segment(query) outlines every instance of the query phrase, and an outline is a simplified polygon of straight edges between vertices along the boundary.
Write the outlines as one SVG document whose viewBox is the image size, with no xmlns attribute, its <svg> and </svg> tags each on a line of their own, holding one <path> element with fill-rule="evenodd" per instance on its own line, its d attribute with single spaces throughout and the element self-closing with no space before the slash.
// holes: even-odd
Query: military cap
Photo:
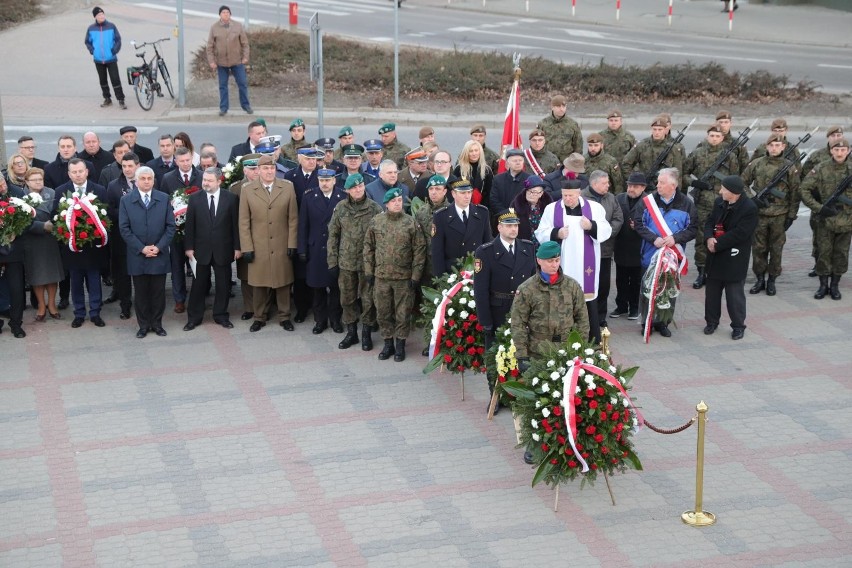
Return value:
<svg viewBox="0 0 852 568">
<path fill-rule="evenodd" d="M 405 154 L 405 160 L 410 161 L 421 162 L 425 162 L 429 160 L 427 153 L 420 146 L 411 150 Z"/>
<path fill-rule="evenodd" d="M 395 187 L 388 190 L 384 195 L 383 200 L 383 204 L 387 204 L 390 201 L 396 198 L 402 198 L 402 192 L 401 188 Z"/>
<path fill-rule="evenodd" d="M 337 172 L 333 169 L 327 168 L 322 168 L 317 170 L 318 178 L 332 178 L 336 177 Z"/>
<path fill-rule="evenodd" d="M 566 157 L 563 164 L 570 171 L 577 173 L 585 173 L 585 158 L 580 154 L 575 152 Z"/>
<path fill-rule="evenodd" d="M 456 191 L 461 191 L 463 192 L 468 191 L 472 191 L 473 189 L 469 181 L 469 180 L 463 178 L 453 181 L 450 186 L 451 190 Z"/>
<path fill-rule="evenodd" d="M 771 129 L 786 129 L 788 128 L 787 121 L 783 118 L 778 118 L 774 120 L 773 120 L 771 124 Z"/>
<path fill-rule="evenodd" d="M 427 189 L 432 187 L 439 186 L 446 186 L 447 180 L 442 175 L 436 174 L 429 178 L 427 185 Z"/>
<path fill-rule="evenodd" d="M 510 148 L 506 153 L 506 158 L 508 159 L 509 157 L 518 156 L 524 157 L 524 152 L 521 150 L 517 148 Z"/>
<path fill-rule="evenodd" d="M 551 107 L 556 106 L 560 106 L 567 105 L 567 101 L 565 97 L 562 95 L 556 95 L 551 98 Z"/>
<path fill-rule="evenodd" d="M 654 119 L 651 124 L 651 127 L 662 127 L 664 128 L 668 126 L 668 125 L 665 119 L 659 116 L 655 118 Z"/>
<path fill-rule="evenodd" d="M 737 175 L 730 175 L 723 178 L 721 182 L 723 187 L 732 193 L 737 194 L 742 194 L 744 190 L 744 183 L 741 177 Z"/>
<path fill-rule="evenodd" d="M 784 136 L 778 133 L 771 133 L 768 137 L 765 143 L 767 145 L 768 145 L 774 142 L 780 142 L 784 143 L 785 141 Z"/>
<path fill-rule="evenodd" d="M 258 162 L 262 154 L 256 153 L 246 155 L 241 158 L 240 162 L 244 168 L 248 167 L 253 168 L 258 166 Z"/>
<path fill-rule="evenodd" d="M 589 134 L 586 140 L 587 143 L 603 143 L 604 141 L 602 136 L 598 133 L 591 133 L 593 134 Z"/>
<path fill-rule="evenodd" d="M 661 112 L 663 113 L 659 113 L 658 117 L 661 118 L 665 122 L 665 126 L 670 126 L 672 123 L 672 119 L 671 114 L 666 112 Z"/>
<path fill-rule="evenodd" d="M 357 185 L 364 183 L 364 178 L 360 173 L 356 173 L 348 176 L 344 184 L 344 189 L 348 190 L 349 189 Z"/>
<path fill-rule="evenodd" d="M 424 126 L 419 130 L 418 139 L 422 140 L 424 138 L 428 136 L 434 135 L 434 129 L 430 126 Z"/>
<path fill-rule="evenodd" d="M 367 152 L 373 152 L 382 150 L 384 146 L 380 140 L 376 139 L 371 139 L 364 142 L 364 146 Z"/>
<path fill-rule="evenodd" d="M 730 120 L 732 119 L 732 115 L 730 111 L 724 110 L 720 110 L 716 115 L 715 120 Z"/>
<path fill-rule="evenodd" d="M 255 152 L 266 155 L 267 154 L 271 154 L 275 152 L 275 150 L 279 148 L 279 146 L 271 142 L 265 142 L 261 141 L 255 148 Z"/>
<path fill-rule="evenodd" d="M 380 135 L 395 131 L 396 127 L 395 123 L 389 122 L 384 124 L 379 128 L 378 132 Z"/>
<path fill-rule="evenodd" d="M 544 131 L 538 128 L 537 128 L 535 129 L 534 129 L 530 132 L 529 137 L 530 140 L 534 137 L 538 136 L 545 137 L 546 135 Z"/>
<path fill-rule="evenodd" d="M 620 110 L 616 109 L 613 109 L 609 111 L 607 115 L 607 119 L 617 117 L 621 118 L 623 116 Z"/>
<path fill-rule="evenodd" d="M 262 145 L 265 146 L 270 145 L 274 147 L 279 147 L 281 142 L 282 136 L 280 135 L 268 135 L 260 138 L 258 146 Z"/>
<path fill-rule="evenodd" d="M 721 128 L 718 123 L 714 123 L 708 127 L 706 131 L 707 133 L 714 132 L 719 133 L 723 133 Z"/>
<path fill-rule="evenodd" d="M 840 147 L 844 147 L 849 148 L 850 146 L 848 140 L 844 138 L 840 138 L 830 144 L 830 148 Z"/>
<path fill-rule="evenodd" d="M 344 126 L 339 130 L 338 134 L 338 138 L 340 138 L 346 136 L 354 135 L 354 132 L 351 126 Z"/>
<path fill-rule="evenodd" d="M 644 173 L 640 172 L 632 172 L 629 176 L 627 180 L 627 185 L 638 185 L 647 186 L 647 181 Z"/>
<path fill-rule="evenodd" d="M 313 147 L 305 147 L 297 150 L 297 155 L 307 158 L 314 158 L 319 159 L 324 158 L 325 155 L 323 150 L 319 150 Z"/>
<path fill-rule="evenodd" d="M 826 137 L 827 136 L 828 137 L 834 134 L 838 133 L 843 134 L 843 130 L 841 126 L 830 126 L 827 131 Z"/>
<path fill-rule="evenodd" d="M 268 154 L 263 154 L 258 160 L 258 166 L 269 165 L 273 165 L 275 164 L 275 160 L 272 156 Z"/>
<path fill-rule="evenodd" d="M 122 135 L 129 132 L 137 132 L 137 128 L 134 126 L 125 126 L 121 128 L 120 129 L 120 135 Z"/>
<path fill-rule="evenodd" d="M 321 138 L 316 140 L 314 144 L 315 146 L 324 150 L 329 151 L 334 149 L 335 141 L 333 138 Z"/>
<path fill-rule="evenodd" d="M 350 144 L 342 146 L 341 149 L 343 157 L 357 156 L 360 157 L 364 153 L 365 149 L 362 145 L 354 144 Z"/>
<path fill-rule="evenodd" d="M 517 215 L 513 207 L 500 212 L 497 219 L 498 224 L 516 225 L 520 223 L 519 217 Z"/>
<path fill-rule="evenodd" d="M 478 124 L 473 126 L 470 130 L 470 134 L 480 133 L 483 134 L 487 134 L 485 125 L 480 124 Z"/>
<path fill-rule="evenodd" d="M 523 185 L 525 190 L 531 189 L 535 187 L 544 187 L 544 182 L 542 178 L 537 175 L 530 175 L 524 180 Z"/>
<path fill-rule="evenodd" d="M 300 118 L 296 118 L 290 123 L 289 128 L 290 131 L 297 127 L 304 127 L 305 125 L 304 121 Z"/>
<path fill-rule="evenodd" d="M 546 241 L 539 246 L 536 256 L 539 259 L 545 260 L 555 258 L 561 256 L 561 249 L 560 245 L 553 241 Z"/>
<path fill-rule="evenodd" d="M 581 182 L 578 180 L 567 179 L 562 181 L 561 186 L 562 190 L 568 189 L 569 190 L 581 190 Z"/>
</svg>

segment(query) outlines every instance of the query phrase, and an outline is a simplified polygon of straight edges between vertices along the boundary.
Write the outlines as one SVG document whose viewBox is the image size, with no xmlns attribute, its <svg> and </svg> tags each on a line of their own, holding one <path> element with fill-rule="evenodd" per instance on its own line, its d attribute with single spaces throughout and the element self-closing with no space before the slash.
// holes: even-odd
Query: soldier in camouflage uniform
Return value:
<svg viewBox="0 0 852 568">
<path fill-rule="evenodd" d="M 847 183 L 845 191 L 827 208 L 824 204 L 846 178 L 852 174 L 852 160 L 847 159 L 850 151 L 849 143 L 844 137 L 830 144 L 831 160 L 823 162 L 807 175 L 801 185 L 801 199 L 810 208 L 814 215 L 823 214 L 817 217 L 818 226 L 817 237 L 817 260 L 816 269 L 821 283 L 814 297 L 821 300 L 830 289 L 831 299 L 840 300 L 839 282 L 841 277 L 848 270 L 848 260 L 852 235 L 852 183 Z"/>
<path fill-rule="evenodd" d="M 540 246 L 536 254 L 538 269 L 535 275 L 525 281 L 517 288 L 511 311 L 511 326 L 512 338 L 516 348 L 516 357 L 522 372 L 529 368 L 529 357 L 542 355 L 539 350 L 545 342 L 561 342 L 566 340 L 571 330 L 575 328 L 584 338 L 589 336 L 589 322 L 584 293 L 579 283 L 564 274 L 560 267 L 561 248 L 555 241 L 547 241 Z"/>
<path fill-rule="evenodd" d="M 403 212 L 403 189 L 397 187 L 387 190 L 383 200 L 388 209 L 371 220 L 364 242 L 363 252 L 365 273 L 369 281 L 374 282 L 374 295 L 377 317 L 385 346 L 378 356 L 379 360 L 387 360 L 392 354 L 396 363 L 405 360 L 405 344 L 411 328 L 411 312 L 416 292 L 419 287 L 426 256 L 425 240 L 414 219 Z"/>
<path fill-rule="evenodd" d="M 605 150 L 604 139 L 602 135 L 597 133 L 592 133 L 586 139 L 588 150 L 585 156 L 586 166 L 587 171 L 601 170 L 608 174 L 610 191 L 614 194 L 623 193 L 626 188 L 619 163 L 619 161 Z"/>
<path fill-rule="evenodd" d="M 536 161 L 541 169 L 541 173 L 537 172 L 532 169 L 529 170 L 536 175 L 543 177 L 547 174 L 554 171 L 560 167 L 560 162 L 557 156 L 552 152 L 545 148 L 546 140 L 546 136 L 544 131 L 539 129 L 535 129 L 529 134 L 530 149 Z"/>
<path fill-rule="evenodd" d="M 772 133 L 781 135 L 785 146 L 790 146 L 787 137 L 788 127 L 785 118 L 776 118 L 771 124 L 771 129 Z M 752 154 L 750 163 L 759 158 L 767 155 L 767 145 L 759 145 Z M 798 159 L 801 154 L 800 150 L 796 148 L 793 153 L 793 158 Z"/>
<path fill-rule="evenodd" d="M 671 134 L 672 124 L 672 118 L 670 113 L 664 112 L 659 114 L 659 117 L 662 118 L 666 125 L 665 140 L 667 144 L 671 144 L 674 142 L 674 138 Z M 677 155 L 682 163 L 684 163 L 688 154 L 685 149 L 682 143 L 678 142 L 673 145 L 672 153 Z"/>
<path fill-rule="evenodd" d="M 768 296 L 774 296 L 776 292 L 775 280 L 782 273 L 782 253 L 786 238 L 786 231 L 797 217 L 799 176 L 797 168 L 792 166 L 781 181 L 762 197 L 767 207 L 758 207 L 758 222 L 754 237 L 752 253 L 753 261 L 753 270 L 756 276 L 756 282 L 750 290 L 750 294 L 756 294 L 765 289 Z M 761 192 L 785 165 L 785 161 L 782 156 L 786 148 L 786 140 L 782 134 L 774 133 L 769 136 L 765 145 L 765 155 L 758 158 L 749 164 L 742 176 L 746 187 L 751 186 L 754 192 Z M 768 270 L 768 280 L 764 279 Z"/>
<path fill-rule="evenodd" d="M 473 126 L 470 131 L 470 138 L 480 143 L 482 147 L 486 163 L 496 175 L 498 169 L 500 157 L 497 152 L 486 146 L 485 140 L 487 134 L 485 125 L 479 124 Z"/>
<path fill-rule="evenodd" d="M 384 153 L 384 159 L 389 159 L 394 161 L 399 169 L 405 167 L 405 155 L 412 150 L 411 148 L 399 141 L 396 134 L 396 125 L 390 122 L 382 125 L 378 131 L 383 145 Z"/>
<path fill-rule="evenodd" d="M 621 163 L 626 155 L 636 144 L 636 139 L 634 135 L 623 127 L 622 118 L 622 113 L 616 109 L 612 109 L 607 116 L 608 127 L 598 133 L 603 137 L 604 147 L 608 153 Z"/>
<path fill-rule="evenodd" d="M 338 137 L 339 147 L 335 150 L 334 159 L 342 162 L 344 154 L 343 147 L 354 143 L 355 139 L 352 127 L 347 125 L 341 128 L 338 133 Z"/>
<path fill-rule="evenodd" d="M 295 162 L 299 161 L 297 152 L 300 148 L 309 147 L 310 143 L 305 138 L 305 126 L 304 121 L 300 118 L 296 118 L 290 124 L 289 129 L 291 140 L 286 144 L 281 147 L 281 155 L 286 159 Z"/>
<path fill-rule="evenodd" d="M 363 177 L 359 174 L 351 174 L 343 186 L 348 198 L 336 206 L 329 223 L 327 257 L 328 269 L 333 273 L 338 273 L 338 282 L 343 313 L 342 321 L 346 326 L 347 332 L 338 347 L 345 350 L 358 342 L 357 323 L 359 318 L 357 298 L 361 298 L 362 348 L 366 352 L 373 348 L 371 335 L 372 327 L 376 321 L 372 287 L 364 273 L 363 256 L 363 243 L 370 221 L 382 211 L 381 206 L 367 197 Z"/>
<path fill-rule="evenodd" d="M 567 107 L 567 102 L 564 96 L 558 95 L 551 98 L 551 113 L 537 123 L 536 129 L 544 131 L 546 139 L 546 148 L 558 157 L 560 161 L 565 159 L 569 154 L 583 152 L 583 144 L 581 128 L 576 121 L 566 115 Z"/>
<path fill-rule="evenodd" d="M 716 114 L 716 122 L 721 128 L 723 136 L 722 144 L 725 149 L 734 143 L 734 139 L 731 134 L 732 118 L 730 111 L 722 110 Z M 744 144 L 735 151 L 737 171 L 730 173 L 738 175 L 745 170 L 750 161 L 748 151 Z M 706 145 L 707 141 L 703 141 L 697 146 L 700 147 Z"/>
<path fill-rule="evenodd" d="M 667 138 L 668 125 L 665 119 L 657 116 L 651 124 L 651 136 L 644 139 L 628 152 L 622 162 L 622 176 L 625 171 L 628 175 L 634 171 L 645 174 L 649 184 L 653 189 L 652 183 L 658 172 L 651 171 L 653 165 L 657 159 L 667 148 L 670 142 Z M 668 155 L 658 169 L 672 167 L 682 172 L 683 156 L 673 150 Z"/>
<path fill-rule="evenodd" d="M 702 228 L 713 209 L 715 200 L 719 195 L 721 184 L 720 177 L 711 174 L 707 180 L 700 180 L 726 150 L 726 145 L 722 143 L 724 135 L 720 125 L 716 123 L 708 128 L 706 137 L 687 158 L 684 164 L 681 187 L 685 191 L 690 184 L 695 190 L 691 193 L 696 206 L 698 217 L 698 226 Z M 696 239 L 695 246 L 695 259 L 698 275 L 692 287 L 699 290 L 705 284 L 706 278 L 704 267 L 707 254 L 705 239 Z M 724 176 L 737 173 L 738 167 L 735 156 L 731 154 L 715 172 Z"/>
<path fill-rule="evenodd" d="M 433 216 L 436 211 L 450 205 L 447 199 L 447 179 L 438 174 L 431 176 L 427 182 L 428 199 L 416 212 L 414 217 L 418 228 L 425 240 L 426 248 L 426 260 L 421 278 L 421 286 L 431 286 L 431 281 L 433 277 L 432 270 L 431 243 L 432 234 Z M 421 354 L 428 357 L 430 329 L 425 329 L 426 346 Z"/>
<path fill-rule="evenodd" d="M 801 178 L 803 179 L 811 172 L 815 170 L 816 166 L 823 162 L 831 159 L 830 147 L 832 143 L 843 138 L 843 129 L 839 126 L 830 126 L 827 131 L 827 143 L 825 147 L 815 151 L 808 156 L 801 170 Z M 816 220 L 815 216 L 811 216 L 809 222 L 812 233 L 812 255 L 816 263 L 817 253 L 817 233 L 819 225 Z M 808 276 L 813 277 L 817 277 L 816 267 L 815 263 Z"/>
<path fill-rule="evenodd" d="M 246 321 L 253 317 L 253 288 L 248 282 L 248 264 L 241 258 L 236 261 L 237 269 L 237 276 L 240 281 L 240 286 L 244 304 L 244 311 L 241 316 L 241 320 Z M 231 184 L 228 189 L 238 197 L 240 196 L 241 190 L 245 185 L 258 179 L 259 175 L 258 162 L 261 156 L 260 154 L 247 154 L 241 158 L 244 178 Z"/>
</svg>

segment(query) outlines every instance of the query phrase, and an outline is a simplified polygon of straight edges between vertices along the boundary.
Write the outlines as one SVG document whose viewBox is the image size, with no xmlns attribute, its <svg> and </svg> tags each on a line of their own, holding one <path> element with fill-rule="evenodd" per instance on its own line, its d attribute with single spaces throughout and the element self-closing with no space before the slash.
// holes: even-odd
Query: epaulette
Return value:
<svg viewBox="0 0 852 568">
<path fill-rule="evenodd" d="M 433 215 L 444 211 L 450 206 L 445 206 L 443 207 L 442 207 L 433 212 Z"/>
<path fill-rule="evenodd" d="M 488 208 L 486 206 L 479 204 L 475 204 L 471 203 L 471 206 L 484 209 L 488 212 Z M 490 212 L 489 213 L 490 215 Z"/>
<path fill-rule="evenodd" d="M 480 248 L 485 249 L 493 246 L 494 240 L 487 242 L 480 245 Z"/>
</svg>

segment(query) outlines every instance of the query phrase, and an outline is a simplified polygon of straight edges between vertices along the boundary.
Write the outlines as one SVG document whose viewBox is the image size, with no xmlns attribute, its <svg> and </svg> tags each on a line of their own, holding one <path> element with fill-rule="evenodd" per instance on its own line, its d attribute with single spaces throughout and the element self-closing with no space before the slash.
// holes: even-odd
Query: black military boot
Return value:
<svg viewBox="0 0 852 568">
<path fill-rule="evenodd" d="M 400 362 L 404 361 L 406 356 L 405 349 L 406 339 L 397 339 L 396 341 L 394 359 L 395 362 Z"/>
<path fill-rule="evenodd" d="M 757 294 L 762 291 L 766 289 L 764 274 L 756 274 L 757 279 L 753 287 L 749 291 L 750 294 Z"/>
<path fill-rule="evenodd" d="M 771 275 L 767 277 L 766 288 L 766 292 L 767 296 L 772 296 L 776 295 L 776 288 L 775 283 L 776 277 Z"/>
<path fill-rule="evenodd" d="M 817 275 L 816 269 L 816 265 L 815 264 L 808 274 L 809 277 L 816 277 Z"/>
<path fill-rule="evenodd" d="M 347 333 L 337 347 L 340 349 L 347 349 L 353 345 L 355 345 L 359 340 L 357 332 L 357 323 L 353 323 L 351 324 L 347 324 Z"/>
<path fill-rule="evenodd" d="M 394 342 L 394 338 L 384 339 L 384 347 L 378 356 L 378 360 L 386 360 L 395 353 Z"/>
<path fill-rule="evenodd" d="M 362 324 L 362 334 L 361 343 L 363 351 L 369 351 L 373 349 L 373 344 L 371 335 L 372 331 L 372 326 L 364 324 Z"/>
<path fill-rule="evenodd" d="M 698 275 L 692 286 L 695 289 L 699 289 L 703 287 L 706 282 L 706 278 L 705 271 L 704 267 L 697 267 L 698 271 Z"/>
<path fill-rule="evenodd" d="M 842 297 L 841 293 L 839 290 L 839 283 L 841 275 L 832 274 L 830 281 L 830 295 L 833 300 L 840 300 Z"/>
<path fill-rule="evenodd" d="M 818 289 L 814 295 L 814 298 L 819 300 L 824 298 L 828 292 L 828 276 L 819 275 L 819 280 L 820 284 Z"/>
</svg>

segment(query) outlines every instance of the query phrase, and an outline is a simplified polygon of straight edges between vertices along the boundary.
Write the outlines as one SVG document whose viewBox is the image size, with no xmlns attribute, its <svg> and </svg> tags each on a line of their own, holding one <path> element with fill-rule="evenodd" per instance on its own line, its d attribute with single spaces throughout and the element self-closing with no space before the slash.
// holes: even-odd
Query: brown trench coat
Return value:
<svg viewBox="0 0 852 568">
<path fill-rule="evenodd" d="M 242 252 L 254 252 L 255 258 L 253 262 L 248 264 L 248 282 L 253 286 L 259 287 L 278 288 L 292 284 L 294 280 L 293 264 L 287 256 L 288 249 L 297 249 L 298 210 L 294 187 L 288 180 L 275 179 L 272 190 L 269 194 L 259 180 L 245 184 L 241 189 L 240 198 L 239 229 Z"/>
</svg>

